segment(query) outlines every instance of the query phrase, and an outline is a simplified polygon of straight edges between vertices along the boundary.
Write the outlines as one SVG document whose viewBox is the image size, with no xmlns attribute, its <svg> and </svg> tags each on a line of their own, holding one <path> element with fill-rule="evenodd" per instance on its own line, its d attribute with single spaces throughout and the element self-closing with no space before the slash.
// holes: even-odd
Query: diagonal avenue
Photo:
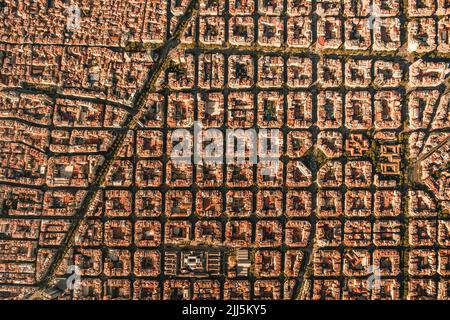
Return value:
<svg viewBox="0 0 450 320">
<path fill-rule="evenodd" d="M 164 69 L 169 59 L 170 52 L 176 48 L 180 42 L 180 38 L 184 33 L 192 18 L 198 10 L 198 0 L 191 0 L 187 7 L 185 12 L 181 17 L 175 30 L 171 36 L 159 49 L 158 57 L 155 58 L 155 62 L 151 67 L 143 87 L 135 96 L 132 111 L 128 115 L 122 126 L 122 131 L 118 133 L 113 145 L 105 156 L 105 161 L 101 166 L 95 179 L 90 185 L 79 209 L 73 218 L 73 222 L 70 227 L 64 239 L 53 260 L 42 279 L 37 285 L 37 291 L 28 294 L 28 298 L 35 297 L 50 286 L 55 277 L 56 273 L 62 262 L 66 254 L 73 244 L 75 236 L 82 222 L 93 207 L 99 192 L 99 188 L 104 184 L 106 176 L 123 145 L 128 131 L 134 129 L 138 123 L 140 117 L 146 106 L 146 101 L 149 94 L 155 90 L 155 84 L 161 73 Z"/>
</svg>

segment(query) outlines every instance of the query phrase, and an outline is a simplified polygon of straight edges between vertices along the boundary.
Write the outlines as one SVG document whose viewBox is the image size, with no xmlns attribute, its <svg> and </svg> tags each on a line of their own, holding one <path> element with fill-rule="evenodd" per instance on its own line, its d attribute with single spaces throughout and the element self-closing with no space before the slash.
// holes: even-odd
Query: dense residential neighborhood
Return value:
<svg viewBox="0 0 450 320">
<path fill-rule="evenodd" d="M 0 299 L 121 300 L 324 300 L 450 300 L 450 1 L 441 0 L 0 0 L 0 218 Z M 75 272 L 79 279 L 75 286 L 66 280 Z"/>
</svg>

